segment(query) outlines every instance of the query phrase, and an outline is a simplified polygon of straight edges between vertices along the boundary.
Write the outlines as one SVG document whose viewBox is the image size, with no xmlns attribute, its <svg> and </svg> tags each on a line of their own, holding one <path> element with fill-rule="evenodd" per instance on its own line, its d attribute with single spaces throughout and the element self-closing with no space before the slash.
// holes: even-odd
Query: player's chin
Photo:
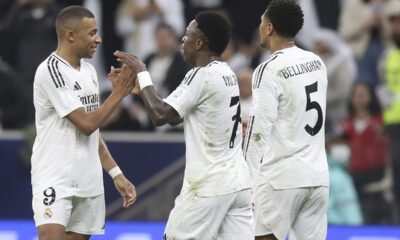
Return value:
<svg viewBox="0 0 400 240">
<path fill-rule="evenodd" d="M 95 53 L 95 51 L 91 51 L 86 54 L 86 58 L 93 58 L 93 57 Z"/>
</svg>

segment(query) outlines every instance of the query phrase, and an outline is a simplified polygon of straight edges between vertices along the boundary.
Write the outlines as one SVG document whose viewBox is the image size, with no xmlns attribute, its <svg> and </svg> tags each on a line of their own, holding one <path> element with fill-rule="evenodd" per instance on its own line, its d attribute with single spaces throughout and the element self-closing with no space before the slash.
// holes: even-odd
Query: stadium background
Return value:
<svg viewBox="0 0 400 240">
<path fill-rule="evenodd" d="M 35 239 L 35 230 L 32 220 L 30 174 L 30 154 L 34 133 L 33 127 L 32 82 L 35 68 L 57 46 L 53 24 L 57 12 L 64 7 L 73 4 L 81 4 L 92 10 L 97 18 L 103 42 L 94 59 L 90 60 L 95 66 L 98 72 L 101 90 L 104 96 L 109 93 L 110 85 L 107 81 L 106 75 L 110 65 L 118 65 L 112 56 L 113 50 L 122 49 L 138 53 L 151 67 L 152 59 L 147 57 L 168 51 L 176 55 L 179 40 L 185 30 L 186 25 L 198 11 L 208 9 L 218 11 L 229 19 L 233 27 L 232 43 L 223 55 L 238 75 L 241 86 L 241 97 L 244 119 L 251 98 L 248 93 L 249 77 L 255 66 L 267 58 L 269 54 L 258 47 L 257 34 L 260 17 L 267 5 L 268 0 L 107 0 L 0 0 L 0 159 L 2 172 L 0 176 L 0 240 Z M 148 121 L 139 99 L 131 97 L 125 100 L 110 121 L 103 128 L 104 135 L 112 153 L 127 176 L 137 187 L 138 201 L 130 210 L 123 210 L 121 201 L 108 175 L 104 175 L 107 207 L 107 235 L 92 239 L 145 240 L 160 239 L 166 218 L 180 189 L 184 166 L 184 141 L 181 127 L 155 129 Z M 298 44 L 304 48 L 321 53 L 314 44 L 317 40 L 324 41 L 331 50 L 345 65 L 340 67 L 328 59 L 326 63 L 331 72 L 341 73 L 341 76 L 330 75 L 330 81 L 338 80 L 338 87 L 329 89 L 333 104 L 340 109 L 332 108 L 334 114 L 328 115 L 327 140 L 338 134 L 335 130 L 347 116 L 340 111 L 347 105 L 351 95 L 351 86 L 357 82 L 366 84 L 378 92 L 382 83 L 378 69 L 385 52 L 391 47 L 390 30 L 386 31 L 384 22 L 388 8 L 400 11 L 391 5 L 399 0 L 299 0 L 305 13 L 305 25 L 297 40 Z M 355 217 L 350 214 L 340 221 L 330 225 L 328 239 L 337 240 L 400 240 L 398 205 L 393 188 L 395 180 L 389 176 L 389 184 L 384 184 L 371 195 L 362 195 L 353 200 L 356 206 L 367 204 L 367 209 L 362 209 L 364 218 L 360 221 L 350 221 Z M 376 23 L 368 23 L 373 27 L 362 29 L 359 35 L 371 32 L 368 45 L 362 54 L 347 37 L 345 29 L 357 24 L 357 19 L 346 19 L 353 9 L 347 9 L 350 3 L 361 7 L 357 10 L 369 9 L 376 14 Z M 160 21 L 168 23 L 176 35 L 159 36 L 159 42 L 167 42 L 171 36 L 175 39 L 171 44 L 157 44 L 155 32 Z M 162 79 L 154 85 L 162 89 L 160 94 L 167 94 L 177 83 Z M 181 69 L 167 70 L 153 66 L 154 71 L 162 71 L 169 76 L 178 76 L 190 66 Z M 336 36 L 329 38 L 317 34 L 321 28 L 328 29 Z M 388 161 L 383 167 L 394 171 Z M 381 155 L 389 156 L 389 150 Z M 346 189 L 353 186 L 340 186 Z M 386 174 L 381 179 L 388 179 Z M 344 195 L 340 192 L 333 194 Z"/>
</svg>

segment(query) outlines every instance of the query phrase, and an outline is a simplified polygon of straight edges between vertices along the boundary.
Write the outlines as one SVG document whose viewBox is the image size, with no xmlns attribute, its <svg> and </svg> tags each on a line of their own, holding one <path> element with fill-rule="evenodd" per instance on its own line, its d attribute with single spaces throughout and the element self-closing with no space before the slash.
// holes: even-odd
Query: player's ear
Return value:
<svg viewBox="0 0 400 240">
<path fill-rule="evenodd" d="M 267 35 L 271 35 L 274 30 L 274 27 L 272 23 L 270 22 L 268 22 L 266 28 L 266 33 Z"/>
<path fill-rule="evenodd" d="M 69 42 L 74 42 L 75 40 L 75 35 L 73 31 L 67 31 L 65 32 L 66 38 Z"/>
<path fill-rule="evenodd" d="M 196 49 L 198 51 L 204 48 L 205 46 L 205 41 L 202 39 L 198 38 L 195 43 Z"/>
</svg>

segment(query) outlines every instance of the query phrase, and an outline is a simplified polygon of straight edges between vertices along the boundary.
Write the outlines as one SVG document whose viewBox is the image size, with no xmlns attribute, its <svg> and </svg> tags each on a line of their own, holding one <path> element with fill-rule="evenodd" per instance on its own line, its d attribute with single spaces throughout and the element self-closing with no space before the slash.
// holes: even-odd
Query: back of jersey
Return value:
<svg viewBox="0 0 400 240">
<path fill-rule="evenodd" d="M 245 149 L 246 159 L 253 162 L 259 162 L 262 166 L 256 166 L 259 170 L 259 183 L 269 182 L 274 188 L 279 189 L 328 185 L 328 172 L 325 148 L 325 135 L 324 128 L 327 85 L 327 74 L 325 66 L 320 58 L 314 54 L 295 47 L 291 47 L 275 53 L 271 56 L 270 60 L 260 65 L 256 70 L 253 76 L 253 93 L 254 101 L 251 113 L 249 129 L 251 135 L 246 138 Z"/>
</svg>

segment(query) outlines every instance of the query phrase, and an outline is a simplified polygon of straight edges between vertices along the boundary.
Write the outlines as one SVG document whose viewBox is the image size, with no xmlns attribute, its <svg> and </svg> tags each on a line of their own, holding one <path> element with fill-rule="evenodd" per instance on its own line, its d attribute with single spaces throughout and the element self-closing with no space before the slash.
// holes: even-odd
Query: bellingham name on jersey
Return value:
<svg viewBox="0 0 400 240">
<path fill-rule="evenodd" d="M 281 76 L 282 76 L 286 79 L 290 77 L 291 77 L 319 70 L 321 70 L 323 65 L 322 64 L 319 60 L 313 60 L 315 61 L 311 61 L 304 63 L 299 64 L 292 66 L 291 66 L 284 68 L 280 71 Z"/>
</svg>

